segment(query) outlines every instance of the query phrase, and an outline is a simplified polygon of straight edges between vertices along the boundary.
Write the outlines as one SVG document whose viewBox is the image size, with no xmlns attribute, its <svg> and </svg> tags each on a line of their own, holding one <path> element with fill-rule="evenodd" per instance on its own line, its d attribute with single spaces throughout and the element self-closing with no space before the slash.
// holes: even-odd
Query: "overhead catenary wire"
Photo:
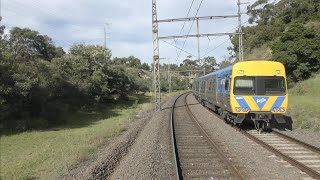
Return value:
<svg viewBox="0 0 320 180">
<path fill-rule="evenodd" d="M 201 58 L 203 58 L 218 48 L 222 45 L 229 41 L 229 39 L 227 39 L 227 40 L 220 44 L 216 46 L 212 49 L 209 51 L 207 51 L 209 48 L 207 48 L 206 52 L 204 56 Z M 238 26 L 234 28 L 229 31 L 230 32 L 234 31 L 234 30 L 238 29 Z M 218 37 L 213 38 L 210 40 L 213 40 L 222 37 L 220 36 Z M 247 21 L 241 24 L 244 25 L 250 22 Z M 209 41 L 208 45 L 209 47 L 210 42 Z"/>
<path fill-rule="evenodd" d="M 201 1 L 198 7 L 196 12 L 195 17 L 197 17 L 199 11 L 204 0 L 201 0 Z M 193 20 L 188 32 L 187 35 L 189 35 L 194 24 L 195 20 Z M 187 38 L 186 37 L 184 41 L 181 49 L 185 49 L 184 48 Z M 180 56 L 182 51 L 180 50 L 179 54 L 177 59 L 179 59 Z"/>
<path fill-rule="evenodd" d="M 185 50 L 180 48 L 180 47 L 177 46 L 172 43 L 170 43 L 167 41 L 164 40 L 162 41 L 176 48 L 177 49 L 182 51 L 196 58 L 197 58 L 197 56 Z"/>
<path fill-rule="evenodd" d="M 192 0 L 191 4 L 187 13 L 186 17 L 188 17 L 190 13 L 193 6 L 195 0 Z M 182 27 L 180 30 L 179 34 L 180 36 L 185 26 L 186 22 L 185 20 Z M 179 56 L 178 49 L 176 48 L 177 57 L 176 60 L 177 65 L 178 64 L 178 60 Z M 174 41 L 175 46 L 177 46 L 177 39 L 172 40 Z"/>
</svg>

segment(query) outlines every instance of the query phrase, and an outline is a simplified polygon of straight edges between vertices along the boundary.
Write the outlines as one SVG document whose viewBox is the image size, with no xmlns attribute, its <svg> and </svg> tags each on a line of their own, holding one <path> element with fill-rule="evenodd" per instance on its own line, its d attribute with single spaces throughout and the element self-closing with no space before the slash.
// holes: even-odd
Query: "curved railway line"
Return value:
<svg viewBox="0 0 320 180">
<path fill-rule="evenodd" d="M 243 134 L 252 140 L 276 155 L 280 157 L 292 165 L 304 172 L 311 177 L 316 179 L 320 179 L 320 148 L 311 145 L 291 137 L 284 134 L 277 130 L 273 130 L 270 132 L 265 132 L 259 133 L 255 130 L 243 130 L 236 126 L 230 125 L 234 128 L 238 130 Z M 209 109 L 209 112 L 213 113 L 217 117 L 223 121 L 222 117 L 217 114 Z"/>
<path fill-rule="evenodd" d="M 171 117 L 172 139 L 174 150 L 174 156 L 176 160 L 176 170 L 178 179 L 244 179 L 240 173 L 219 148 L 222 145 L 214 141 L 204 130 L 190 110 L 189 105 L 186 99 L 190 93 L 186 93 L 177 97 L 172 108 Z"/>
</svg>

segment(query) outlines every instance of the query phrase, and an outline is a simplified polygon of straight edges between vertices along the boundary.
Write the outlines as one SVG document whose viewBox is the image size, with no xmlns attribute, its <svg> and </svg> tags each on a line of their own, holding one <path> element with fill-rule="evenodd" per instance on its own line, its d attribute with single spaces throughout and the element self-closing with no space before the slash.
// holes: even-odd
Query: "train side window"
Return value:
<svg viewBox="0 0 320 180">
<path fill-rule="evenodd" d="M 229 91 L 230 87 L 230 79 L 228 77 L 225 82 L 225 91 Z"/>
</svg>

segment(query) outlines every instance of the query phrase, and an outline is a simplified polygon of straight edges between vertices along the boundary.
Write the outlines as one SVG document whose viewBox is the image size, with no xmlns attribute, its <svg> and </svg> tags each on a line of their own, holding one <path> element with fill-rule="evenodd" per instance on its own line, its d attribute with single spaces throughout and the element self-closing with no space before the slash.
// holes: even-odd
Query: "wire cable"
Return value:
<svg viewBox="0 0 320 180">
<path fill-rule="evenodd" d="M 177 46 L 172 43 L 170 43 L 167 41 L 164 40 L 162 41 L 176 48 L 177 49 L 178 49 L 196 58 L 198 57 L 193 54 L 185 50 L 180 48 L 180 47 Z"/>
<path fill-rule="evenodd" d="M 196 18 L 197 16 L 199 11 L 204 0 L 201 0 L 201 1 L 195 15 Z M 195 20 L 193 20 L 191 26 L 190 27 L 187 35 L 189 35 L 194 24 Z M 186 37 L 182 47 L 181 49 L 184 49 L 187 38 L 188 37 Z M 180 49 L 180 52 L 177 59 L 179 59 L 180 56 L 182 51 Z"/>
<path fill-rule="evenodd" d="M 195 0 L 192 0 L 191 4 L 187 13 L 186 17 L 188 17 L 190 13 L 193 6 Z M 185 20 L 181 29 L 180 28 L 179 36 L 180 36 L 185 26 L 186 22 Z M 177 64 L 178 64 L 178 56 L 179 52 L 178 54 L 178 49 L 176 48 L 177 58 L 175 59 Z M 173 41 L 175 45 L 176 46 L 177 46 L 177 39 L 174 39 Z"/>
</svg>

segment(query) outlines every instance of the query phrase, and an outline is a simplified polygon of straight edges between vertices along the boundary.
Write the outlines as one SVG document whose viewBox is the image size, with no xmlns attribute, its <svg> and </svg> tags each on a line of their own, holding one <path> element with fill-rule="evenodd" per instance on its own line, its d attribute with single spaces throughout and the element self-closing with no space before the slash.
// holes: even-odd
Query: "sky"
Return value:
<svg viewBox="0 0 320 180">
<path fill-rule="evenodd" d="M 108 48 L 112 50 L 113 57 L 127 57 L 131 55 L 139 58 L 142 62 L 151 63 L 153 54 L 152 45 L 152 0 L 1 0 L 1 15 L 3 19 L 1 23 L 6 26 L 6 33 L 10 29 L 16 26 L 35 30 L 52 38 L 56 46 L 62 46 L 67 52 L 71 45 L 75 43 L 95 44 L 104 45 L 104 28 L 106 29 L 107 35 L 106 43 Z M 157 0 L 157 8 L 158 20 L 164 19 L 181 18 L 187 17 L 188 10 L 190 9 L 189 17 L 194 17 L 199 9 L 197 16 L 237 15 L 237 0 L 194 0 L 192 7 L 191 5 L 193 0 Z M 160 53 L 161 63 L 180 63 L 190 54 L 197 57 L 198 54 L 196 37 L 187 39 L 165 40 L 160 40 Z M 218 37 L 206 37 L 200 38 L 200 57 L 213 56 L 220 62 L 229 53 L 227 49 L 231 44 L 228 36 L 222 36 Z M 199 22 L 200 33 L 210 33 L 233 32 L 237 29 L 238 22 L 236 17 L 231 19 L 207 20 Z M 196 23 L 192 21 L 173 23 L 159 23 L 159 36 L 168 36 L 177 35 L 196 34 Z M 248 25 L 247 21 L 248 17 L 244 14 L 242 20 L 244 25 Z M 242 12 L 246 11 L 247 4 L 242 6 Z M 245 0 L 251 5 L 256 0 Z M 174 47 L 183 47 L 184 52 Z"/>
</svg>

